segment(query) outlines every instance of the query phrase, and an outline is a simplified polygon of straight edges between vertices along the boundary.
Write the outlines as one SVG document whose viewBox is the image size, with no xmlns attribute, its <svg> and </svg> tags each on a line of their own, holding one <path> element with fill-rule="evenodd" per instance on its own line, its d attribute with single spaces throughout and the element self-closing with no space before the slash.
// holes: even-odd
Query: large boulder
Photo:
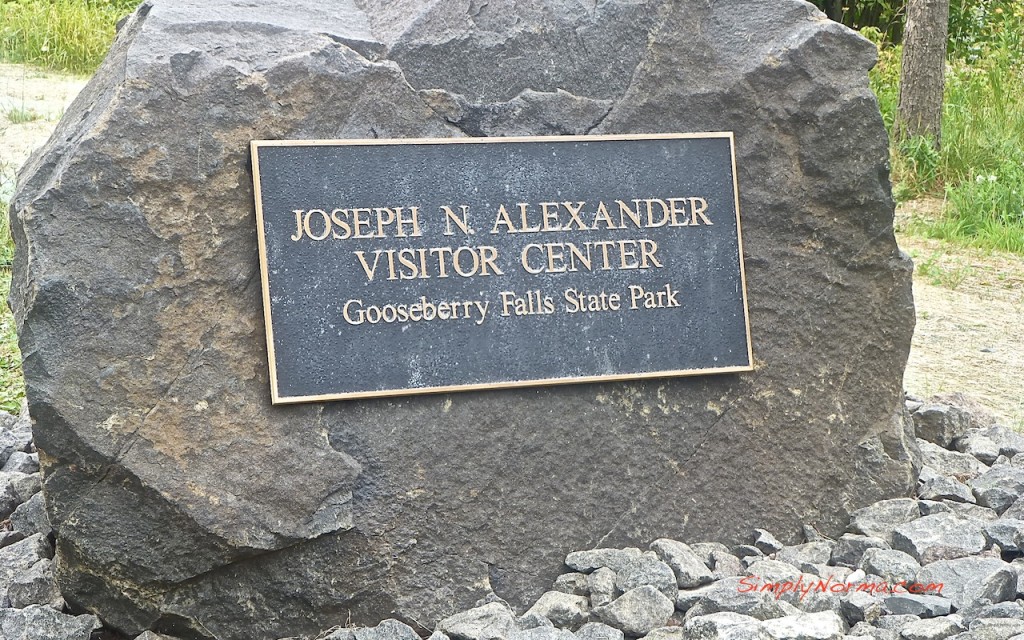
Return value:
<svg viewBox="0 0 1024 640">
<path fill-rule="evenodd" d="M 98 613 L 110 626 L 132 634 L 148 628 L 189 638 L 257 639 L 307 633 L 348 621 L 371 625 L 388 616 L 427 626 L 493 591 L 519 607 L 546 590 L 569 549 L 630 545 L 661 537 L 739 542 L 756 522 L 792 544 L 804 518 L 831 536 L 841 532 L 851 511 L 880 499 L 908 495 L 915 483 L 916 445 L 902 402 L 901 382 L 914 321 L 910 263 L 893 240 L 886 132 L 866 76 L 876 57 L 873 45 L 799 0 L 544 2 L 360 0 L 270 2 L 159 0 L 145 3 L 123 26 L 107 59 L 46 144 L 23 168 L 11 211 L 17 251 L 11 302 L 18 322 L 30 410 L 45 477 L 46 506 L 58 539 L 54 573 L 72 610 Z M 738 374 L 271 407 L 249 153 L 252 139 L 438 137 L 734 131 L 756 372 Z"/>
</svg>

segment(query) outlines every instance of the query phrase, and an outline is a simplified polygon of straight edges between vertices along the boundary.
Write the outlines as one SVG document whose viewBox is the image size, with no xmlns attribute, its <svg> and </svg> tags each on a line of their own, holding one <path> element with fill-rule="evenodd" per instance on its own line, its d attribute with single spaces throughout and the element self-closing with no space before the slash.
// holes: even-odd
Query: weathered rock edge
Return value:
<svg viewBox="0 0 1024 640">
<path fill-rule="evenodd" d="M 600 4 L 382 1 L 206 3 L 170 0 L 145 4 L 122 28 L 110 55 L 44 147 L 23 169 L 11 211 L 17 250 L 12 294 L 49 513 L 57 532 L 56 576 L 68 603 L 128 632 L 156 628 L 193 638 L 263 638 L 314 629 L 344 613 L 356 621 L 438 619 L 492 590 L 517 604 L 541 593 L 566 550 L 670 537 L 736 540 L 755 522 L 792 539 L 807 517 L 824 532 L 839 531 L 855 507 L 912 490 L 916 452 L 899 394 L 914 321 L 908 261 L 893 240 L 885 132 L 865 75 L 876 55 L 871 44 L 797 0 L 725 3 L 613 0 Z M 248 150 L 249 139 L 620 133 L 735 130 L 756 373 L 741 375 L 274 408 L 269 405 Z"/>
</svg>

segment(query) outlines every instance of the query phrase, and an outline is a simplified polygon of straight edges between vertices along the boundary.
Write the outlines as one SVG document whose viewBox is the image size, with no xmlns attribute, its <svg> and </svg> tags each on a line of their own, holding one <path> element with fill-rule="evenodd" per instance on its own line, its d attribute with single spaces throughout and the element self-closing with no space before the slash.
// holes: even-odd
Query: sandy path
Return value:
<svg viewBox="0 0 1024 640">
<path fill-rule="evenodd" d="M 968 250 L 910 235 L 898 234 L 901 246 L 914 257 L 916 266 L 914 290 L 917 309 L 917 324 L 904 386 L 912 394 L 924 397 L 937 393 L 962 391 L 975 398 L 1005 422 L 1024 430 L 1024 257 Z M 43 145 L 63 111 L 86 82 L 84 78 L 45 73 L 17 65 L 0 65 L 0 201 L 7 201 L 14 189 L 14 173 L 37 146 Z M 909 215 L 934 215 L 942 203 L 923 201 L 903 207 L 897 221 L 898 230 Z M 37 114 L 36 120 L 14 124 L 8 116 L 27 112 Z"/>
<path fill-rule="evenodd" d="M 914 287 L 917 323 L 905 380 L 907 392 L 924 397 L 932 394 L 962 391 L 990 409 L 1003 422 L 1024 430 L 1024 256 L 962 248 L 939 241 L 898 233 L 900 246 L 914 257 L 915 267 Z M 941 210 L 942 202 L 932 200 L 909 203 L 897 213 L 897 230 L 911 215 L 930 216 Z"/>
<path fill-rule="evenodd" d="M 7 202 L 13 192 L 15 174 L 33 150 L 44 143 L 69 104 L 87 82 L 88 78 L 46 73 L 20 65 L 0 64 L 0 202 Z"/>
</svg>

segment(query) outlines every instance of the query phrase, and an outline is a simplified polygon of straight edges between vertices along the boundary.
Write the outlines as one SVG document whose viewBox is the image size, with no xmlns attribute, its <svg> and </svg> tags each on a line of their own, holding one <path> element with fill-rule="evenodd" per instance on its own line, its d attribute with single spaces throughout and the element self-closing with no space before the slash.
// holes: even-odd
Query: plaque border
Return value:
<svg viewBox="0 0 1024 640">
<path fill-rule="evenodd" d="M 441 138 L 337 139 L 251 140 L 250 145 L 264 315 L 272 404 L 277 405 L 356 399 L 382 398 L 495 389 L 521 388 L 681 377 L 730 373 L 749 372 L 755 369 L 752 346 L 740 213 L 739 192 L 734 131 L 716 132 L 540 136 Z M 640 373 L 516 380 L 492 383 L 478 383 L 416 388 L 401 388 L 360 392 L 346 392 L 304 396 L 280 396 L 278 387 L 274 341 L 259 163 L 259 150 L 263 147 L 330 146 L 379 146 L 507 143 L 654 140 L 677 139 L 708 139 L 729 139 L 739 262 L 748 364 L 727 367 L 673 370 Z"/>
</svg>

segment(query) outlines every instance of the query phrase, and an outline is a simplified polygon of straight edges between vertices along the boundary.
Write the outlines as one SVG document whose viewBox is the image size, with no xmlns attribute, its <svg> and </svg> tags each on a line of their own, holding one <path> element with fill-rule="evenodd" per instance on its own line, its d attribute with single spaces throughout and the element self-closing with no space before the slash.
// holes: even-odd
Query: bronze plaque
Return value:
<svg viewBox="0 0 1024 640">
<path fill-rule="evenodd" d="M 753 365 L 746 300 L 733 134 L 725 133 L 509 138 L 301 141 L 252 141 L 252 156 L 272 399 L 280 403 L 749 371 Z"/>
</svg>

